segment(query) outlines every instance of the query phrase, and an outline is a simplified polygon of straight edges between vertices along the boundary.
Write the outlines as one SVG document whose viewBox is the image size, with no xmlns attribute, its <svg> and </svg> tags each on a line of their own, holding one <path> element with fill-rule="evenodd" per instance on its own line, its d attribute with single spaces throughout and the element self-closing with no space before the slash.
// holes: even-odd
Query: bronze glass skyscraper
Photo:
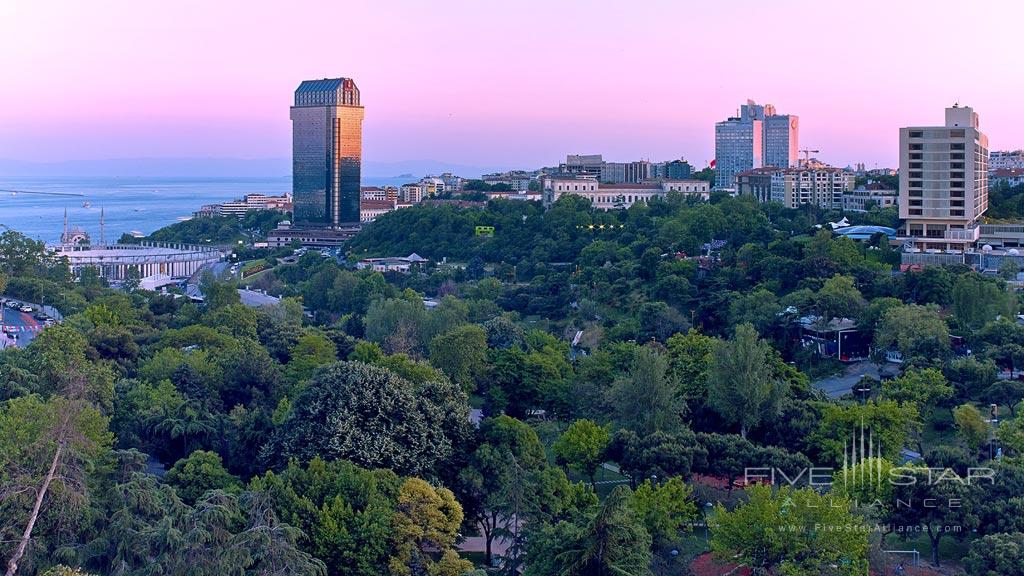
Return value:
<svg viewBox="0 0 1024 576">
<path fill-rule="evenodd" d="M 293 182 L 294 222 L 297 226 L 312 227 L 336 227 L 360 222 L 361 125 L 365 111 L 360 103 L 359 90 L 351 78 L 303 81 L 294 93 L 294 104 L 290 110 L 293 132 Z"/>
</svg>

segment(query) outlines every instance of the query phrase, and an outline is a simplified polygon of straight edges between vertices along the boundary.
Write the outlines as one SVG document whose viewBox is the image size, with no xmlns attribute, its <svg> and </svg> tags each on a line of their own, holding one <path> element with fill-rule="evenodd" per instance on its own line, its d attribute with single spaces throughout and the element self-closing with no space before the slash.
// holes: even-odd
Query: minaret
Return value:
<svg viewBox="0 0 1024 576">
<path fill-rule="evenodd" d="M 101 207 L 100 222 L 100 243 L 101 247 L 106 247 L 105 240 L 105 226 L 104 213 L 104 209 L 105 208 Z"/>
<path fill-rule="evenodd" d="M 68 214 L 66 206 L 64 212 L 63 233 L 61 239 L 62 243 L 67 243 L 68 233 Z"/>
</svg>

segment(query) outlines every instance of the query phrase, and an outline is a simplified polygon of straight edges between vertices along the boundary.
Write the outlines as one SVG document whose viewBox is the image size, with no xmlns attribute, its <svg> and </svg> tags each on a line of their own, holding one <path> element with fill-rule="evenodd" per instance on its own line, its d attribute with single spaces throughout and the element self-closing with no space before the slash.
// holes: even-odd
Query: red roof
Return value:
<svg viewBox="0 0 1024 576">
<path fill-rule="evenodd" d="M 631 189 L 642 190 L 661 190 L 662 186 L 659 184 L 654 184 L 620 183 L 605 184 L 599 184 L 599 189 L 606 190 L 614 190 L 618 189 L 625 190 Z"/>
<path fill-rule="evenodd" d="M 360 199 L 360 209 L 392 209 L 395 207 L 395 203 L 390 200 L 368 199 Z"/>
<path fill-rule="evenodd" d="M 699 556 L 691 563 L 690 567 L 691 573 L 695 576 L 751 576 L 753 572 L 748 568 L 737 568 L 736 564 L 720 563 L 714 558 L 713 553 L 706 553 Z"/>
<path fill-rule="evenodd" d="M 995 177 L 1019 177 L 1024 176 L 1024 170 L 1018 169 L 997 169 L 993 172 Z"/>
</svg>

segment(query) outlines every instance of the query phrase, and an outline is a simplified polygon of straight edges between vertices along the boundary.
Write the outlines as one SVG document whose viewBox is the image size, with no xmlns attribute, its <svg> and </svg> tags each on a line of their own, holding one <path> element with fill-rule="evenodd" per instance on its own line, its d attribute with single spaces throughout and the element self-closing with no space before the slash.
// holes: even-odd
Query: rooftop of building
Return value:
<svg viewBox="0 0 1024 576">
<path fill-rule="evenodd" d="M 655 183 L 600 183 L 598 187 L 602 190 L 661 190 L 662 188 L 661 184 Z"/>
<path fill-rule="evenodd" d="M 390 200 L 368 199 L 360 199 L 360 210 L 385 209 L 393 209 L 396 203 Z"/>
<path fill-rule="evenodd" d="M 327 105 L 350 106 L 360 106 L 360 92 L 352 78 L 338 77 L 340 78 L 325 78 L 317 80 L 304 80 L 294 92 L 294 106 L 320 106 Z"/>
<path fill-rule="evenodd" d="M 1000 169 L 996 169 L 991 173 L 996 177 L 1020 177 L 1024 176 L 1024 169 L 1011 168 L 1009 169 L 1002 168 Z"/>
</svg>

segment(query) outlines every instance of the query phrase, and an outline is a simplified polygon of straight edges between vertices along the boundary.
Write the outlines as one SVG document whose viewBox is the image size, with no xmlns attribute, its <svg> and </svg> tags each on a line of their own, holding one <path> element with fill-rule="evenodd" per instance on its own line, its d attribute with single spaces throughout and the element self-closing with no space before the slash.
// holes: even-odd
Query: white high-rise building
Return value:
<svg viewBox="0 0 1024 576">
<path fill-rule="evenodd" d="M 988 138 L 979 128 L 979 117 L 970 107 L 955 105 L 945 109 L 945 125 L 900 128 L 899 215 L 905 221 L 899 233 L 917 248 L 929 250 L 964 250 L 973 248 L 979 237 L 979 220 L 988 207 Z"/>
</svg>

